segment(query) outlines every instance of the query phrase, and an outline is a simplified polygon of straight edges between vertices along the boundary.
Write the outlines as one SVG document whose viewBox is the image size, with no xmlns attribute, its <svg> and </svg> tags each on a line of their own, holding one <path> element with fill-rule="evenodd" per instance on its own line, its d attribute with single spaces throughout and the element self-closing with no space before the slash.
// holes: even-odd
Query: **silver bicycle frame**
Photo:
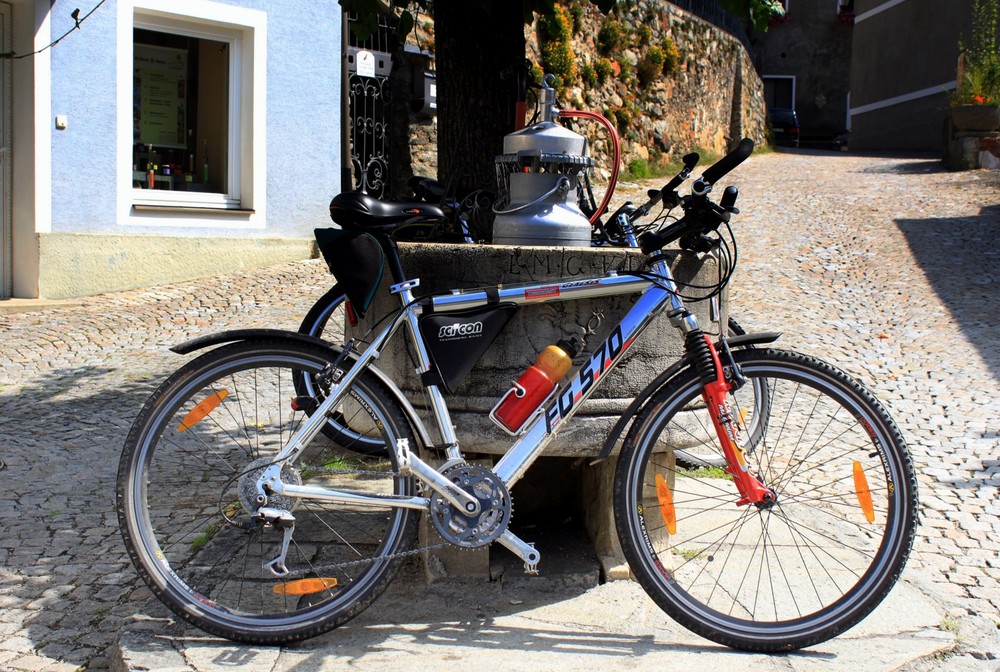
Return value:
<svg viewBox="0 0 1000 672">
<path fill-rule="evenodd" d="M 697 319 L 685 309 L 667 262 L 661 260 L 654 263 L 649 278 L 612 272 L 604 276 L 560 282 L 536 283 L 451 293 L 432 297 L 431 302 L 434 312 L 450 312 L 483 306 L 496 301 L 524 305 L 640 293 L 639 298 L 603 343 L 596 347 L 589 360 L 576 369 L 527 423 L 519 438 L 496 465 L 494 471 L 509 488 L 519 480 L 552 439 L 559 427 L 571 418 L 609 372 L 621 361 L 632 345 L 653 320 L 665 310 L 672 324 L 685 333 L 698 328 Z M 418 318 L 423 309 L 414 301 L 412 290 L 420 281 L 412 280 L 393 286 L 392 291 L 400 296 L 402 309 L 359 356 L 356 361 L 331 388 L 327 397 L 304 423 L 261 476 L 257 483 L 280 495 L 379 507 L 428 508 L 429 500 L 423 497 L 375 496 L 283 483 L 280 478 L 281 464 L 295 460 L 321 430 L 328 414 L 335 409 L 358 376 L 377 359 L 382 348 L 404 324 L 416 352 L 420 374 L 431 369 L 431 359 L 418 327 Z M 398 456 L 407 469 L 452 503 L 472 513 L 478 512 L 478 503 L 413 454 L 401 455 L 397 446 Z M 444 396 L 436 385 L 425 386 L 430 399 L 430 407 L 449 460 L 463 459 Z"/>
</svg>

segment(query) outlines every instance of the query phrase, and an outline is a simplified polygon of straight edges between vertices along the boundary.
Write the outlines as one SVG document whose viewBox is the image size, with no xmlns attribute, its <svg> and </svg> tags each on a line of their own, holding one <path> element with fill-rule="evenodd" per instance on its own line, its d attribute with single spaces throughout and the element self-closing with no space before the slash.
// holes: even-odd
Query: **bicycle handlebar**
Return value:
<svg viewBox="0 0 1000 672">
<path fill-rule="evenodd" d="M 643 233 L 639 239 L 642 253 L 649 254 L 660 249 L 671 242 L 690 234 L 698 235 L 709 232 L 724 223 L 728 223 L 732 214 L 739 213 L 734 206 L 739 191 L 732 187 L 727 188 L 722 197 L 721 204 L 716 204 L 707 197 L 713 185 L 720 179 L 747 159 L 753 151 L 754 145 L 752 140 L 744 138 L 735 149 L 706 170 L 704 174 L 694 184 L 691 195 L 677 199 L 684 211 L 684 216 L 659 231 Z M 683 178 L 679 174 L 661 190 L 661 194 L 671 193 Z"/>
<path fill-rule="evenodd" d="M 720 179 L 738 166 L 750 156 L 754 148 L 754 142 L 748 138 L 744 138 L 735 149 L 706 170 L 703 174 L 701 180 L 713 186 Z"/>
</svg>

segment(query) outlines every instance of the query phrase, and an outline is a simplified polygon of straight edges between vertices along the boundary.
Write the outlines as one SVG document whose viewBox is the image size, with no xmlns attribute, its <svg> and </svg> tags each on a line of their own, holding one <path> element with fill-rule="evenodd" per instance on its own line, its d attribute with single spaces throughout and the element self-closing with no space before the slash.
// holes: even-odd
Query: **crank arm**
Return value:
<svg viewBox="0 0 1000 672">
<path fill-rule="evenodd" d="M 524 561 L 524 570 L 526 574 L 536 575 L 538 572 L 537 566 L 540 559 L 540 553 L 535 549 L 534 545 L 524 541 L 515 535 L 508 529 L 501 535 L 497 541 Z"/>
<path fill-rule="evenodd" d="M 272 493 L 284 496 L 319 501 L 323 502 L 389 509 L 394 508 L 403 508 L 421 510 L 429 510 L 430 502 L 429 498 L 416 496 L 411 497 L 391 495 L 370 495 L 312 486 L 306 486 L 283 483 L 279 481 L 268 481 L 267 485 Z"/>
<path fill-rule="evenodd" d="M 480 505 L 478 500 L 462 490 L 436 470 L 410 451 L 407 439 L 398 439 L 396 450 L 399 462 L 399 471 L 404 474 L 409 473 L 417 477 L 449 502 L 467 515 L 477 515 L 480 511 Z"/>
</svg>

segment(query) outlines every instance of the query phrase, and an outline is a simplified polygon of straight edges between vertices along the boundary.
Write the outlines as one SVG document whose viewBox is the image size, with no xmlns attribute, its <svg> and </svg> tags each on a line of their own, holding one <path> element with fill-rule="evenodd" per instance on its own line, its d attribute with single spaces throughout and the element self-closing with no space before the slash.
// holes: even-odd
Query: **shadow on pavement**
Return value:
<svg viewBox="0 0 1000 672">
<path fill-rule="evenodd" d="M 991 368 L 994 377 L 1000 379 L 1000 332 L 996 327 L 996 316 L 1000 314 L 1000 204 L 981 209 L 979 216 L 962 218 L 902 219 L 895 222 L 905 236 L 913 255 L 934 289 L 964 335 L 978 350 L 985 364 Z"/>
<path fill-rule="evenodd" d="M 129 562 L 118 529 L 114 498 L 118 457 L 132 419 L 155 385 L 150 379 L 128 378 L 112 367 L 78 366 L 44 371 L 0 391 L 0 456 L 6 465 L 0 472 L 0 514 L 4 519 L 0 545 L 0 598 L 3 602 L 6 623 L 24 632 L 26 641 L 40 656 L 74 666 L 89 666 L 113 641 L 120 623 L 140 606 L 128 600 L 140 580 Z"/>
<path fill-rule="evenodd" d="M 567 576 L 550 578 L 519 579 L 501 584 L 453 580 L 428 586 L 409 583 L 403 576 L 367 610 L 349 623 L 320 637 L 288 647 L 254 647 L 212 638 L 170 620 L 155 603 L 144 618 L 128 625 L 122 638 L 129 669 L 140 669 L 157 658 L 165 664 L 180 653 L 194 671 L 239 666 L 252 670 L 315 672 L 353 668 L 395 670 L 415 669 L 412 665 L 434 669 L 472 669 L 485 663 L 493 669 L 532 669 L 533 663 L 547 669 L 581 670 L 596 664 L 618 669 L 624 664 L 641 669 L 675 668 L 666 661 L 712 653 L 738 671 L 753 669 L 785 669 L 781 659 L 795 658 L 807 666 L 836 662 L 838 655 L 825 647 L 779 655 L 753 654 L 729 649 L 681 630 L 663 614 L 651 616 L 664 624 L 652 635 L 648 626 L 649 614 L 615 614 L 633 603 L 638 587 L 627 582 L 602 586 L 605 601 L 617 590 L 621 598 L 603 604 L 600 598 L 584 596 L 583 586 Z M 623 627 L 622 618 L 646 622 L 646 626 Z M 586 615 L 575 610 L 584 604 L 595 609 Z"/>
<path fill-rule="evenodd" d="M 870 167 L 859 172 L 863 173 L 878 174 L 915 175 L 940 174 L 949 172 L 939 158 L 934 158 L 921 161 L 910 161 L 899 163 L 886 164 Z"/>
</svg>

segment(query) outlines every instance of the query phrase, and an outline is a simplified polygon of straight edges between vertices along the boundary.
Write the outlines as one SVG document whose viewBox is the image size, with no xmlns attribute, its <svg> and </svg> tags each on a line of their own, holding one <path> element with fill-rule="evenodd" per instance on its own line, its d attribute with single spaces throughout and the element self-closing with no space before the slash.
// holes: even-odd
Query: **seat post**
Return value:
<svg viewBox="0 0 1000 672">
<path fill-rule="evenodd" d="M 382 233 L 378 233 L 377 238 L 385 253 L 394 285 L 408 280 L 403 269 L 397 242 L 390 234 Z"/>
</svg>

